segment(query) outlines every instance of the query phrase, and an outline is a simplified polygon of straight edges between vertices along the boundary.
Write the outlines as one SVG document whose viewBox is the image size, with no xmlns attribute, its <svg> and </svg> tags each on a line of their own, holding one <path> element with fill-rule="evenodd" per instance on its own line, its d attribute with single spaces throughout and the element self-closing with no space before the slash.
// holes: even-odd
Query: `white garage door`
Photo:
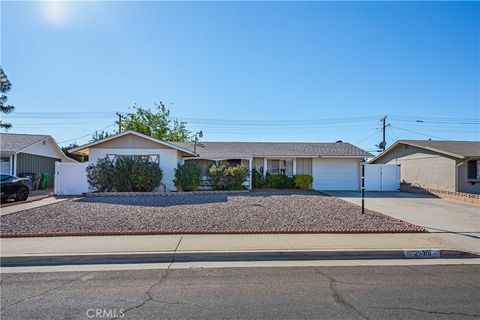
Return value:
<svg viewBox="0 0 480 320">
<path fill-rule="evenodd" d="M 314 159 L 312 162 L 313 188 L 317 190 L 359 190 L 359 162 L 355 159 Z"/>
</svg>

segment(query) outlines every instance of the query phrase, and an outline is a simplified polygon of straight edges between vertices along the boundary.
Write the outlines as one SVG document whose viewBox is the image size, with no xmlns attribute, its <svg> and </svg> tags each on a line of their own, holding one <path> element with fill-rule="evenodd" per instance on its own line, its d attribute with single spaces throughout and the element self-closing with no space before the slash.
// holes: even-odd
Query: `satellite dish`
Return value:
<svg viewBox="0 0 480 320">
<path fill-rule="evenodd" d="M 386 145 L 386 141 L 383 141 L 379 143 L 378 147 L 382 149 L 385 149 Z"/>
</svg>

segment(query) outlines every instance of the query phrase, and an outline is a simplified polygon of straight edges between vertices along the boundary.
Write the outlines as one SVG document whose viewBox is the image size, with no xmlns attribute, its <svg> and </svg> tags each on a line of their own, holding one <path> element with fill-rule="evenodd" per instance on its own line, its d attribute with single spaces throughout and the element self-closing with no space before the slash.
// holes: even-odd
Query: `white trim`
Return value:
<svg viewBox="0 0 480 320">
<path fill-rule="evenodd" d="M 248 160 L 252 158 L 244 157 L 224 157 L 220 158 L 210 157 L 181 157 L 185 160 L 193 160 L 191 159 L 198 160 L 204 160 L 217 161 L 236 160 Z"/>
<path fill-rule="evenodd" d="M 434 148 L 425 146 L 422 146 L 411 142 L 407 142 L 400 140 L 398 140 L 392 145 L 383 152 L 372 159 L 367 163 L 371 164 L 385 155 L 397 146 L 401 144 L 412 146 L 418 148 L 436 152 L 441 154 L 446 155 L 460 159 L 464 159 L 466 157 L 461 155 Z"/>
<path fill-rule="evenodd" d="M 75 148 L 69 150 L 70 153 L 74 153 L 92 146 L 99 144 L 124 136 L 128 134 L 132 134 L 150 141 L 184 152 L 196 156 L 193 152 L 175 145 L 143 134 L 132 130 L 128 130 L 99 140 L 91 142 Z"/>
<path fill-rule="evenodd" d="M 28 150 L 29 149 L 41 143 L 43 144 L 45 142 L 51 141 L 55 148 L 55 151 L 59 154 L 62 161 L 69 162 L 79 162 L 75 160 L 66 156 L 62 149 L 61 149 L 55 141 L 51 136 L 48 137 L 42 140 L 36 142 L 24 148 L 17 152 L 17 154 L 20 153 L 24 152 L 25 153 L 29 153 Z"/>
<path fill-rule="evenodd" d="M 266 177 L 267 169 L 268 161 L 266 160 L 269 160 L 265 157 L 264 156 L 263 161 L 264 159 L 263 164 L 264 162 L 263 167 L 263 175 L 264 179 Z"/>
<path fill-rule="evenodd" d="M 297 167 L 297 165 L 296 158 L 293 159 L 293 164 L 292 175 L 296 175 Z"/>
<path fill-rule="evenodd" d="M 17 154 L 13 155 L 13 166 L 12 173 L 13 171 L 12 175 L 16 176 L 17 174 L 17 155 L 15 155 Z"/>
</svg>

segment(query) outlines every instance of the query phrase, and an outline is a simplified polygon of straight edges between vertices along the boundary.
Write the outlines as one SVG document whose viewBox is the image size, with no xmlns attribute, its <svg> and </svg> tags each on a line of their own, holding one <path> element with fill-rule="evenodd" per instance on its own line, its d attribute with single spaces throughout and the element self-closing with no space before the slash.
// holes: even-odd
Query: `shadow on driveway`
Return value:
<svg viewBox="0 0 480 320">
<path fill-rule="evenodd" d="M 430 199 L 442 199 L 438 197 L 433 195 L 428 195 L 424 194 L 403 192 L 397 191 L 398 192 L 392 191 L 365 191 L 365 198 L 380 198 L 378 199 L 386 198 L 384 199 L 393 198 L 406 198 L 419 199 L 423 198 Z M 328 194 L 336 197 L 349 198 L 361 198 L 361 192 L 357 191 L 323 191 Z"/>
</svg>

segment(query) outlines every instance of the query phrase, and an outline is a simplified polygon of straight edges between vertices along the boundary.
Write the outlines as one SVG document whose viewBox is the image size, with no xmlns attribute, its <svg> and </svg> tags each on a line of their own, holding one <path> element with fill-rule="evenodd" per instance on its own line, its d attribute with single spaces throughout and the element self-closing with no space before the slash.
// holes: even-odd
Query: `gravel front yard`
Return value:
<svg viewBox="0 0 480 320">
<path fill-rule="evenodd" d="M 0 217 L 2 234 L 21 233 L 74 233 L 127 231 L 128 232 L 182 233 L 235 232 L 293 232 L 297 231 L 316 232 L 362 230 L 376 232 L 400 231 L 409 232 L 422 231 L 421 228 L 369 210 L 362 216 L 360 207 L 340 199 L 313 192 L 253 192 L 234 194 L 218 194 L 158 197 L 96 197 L 71 200 L 7 215 Z"/>
</svg>

